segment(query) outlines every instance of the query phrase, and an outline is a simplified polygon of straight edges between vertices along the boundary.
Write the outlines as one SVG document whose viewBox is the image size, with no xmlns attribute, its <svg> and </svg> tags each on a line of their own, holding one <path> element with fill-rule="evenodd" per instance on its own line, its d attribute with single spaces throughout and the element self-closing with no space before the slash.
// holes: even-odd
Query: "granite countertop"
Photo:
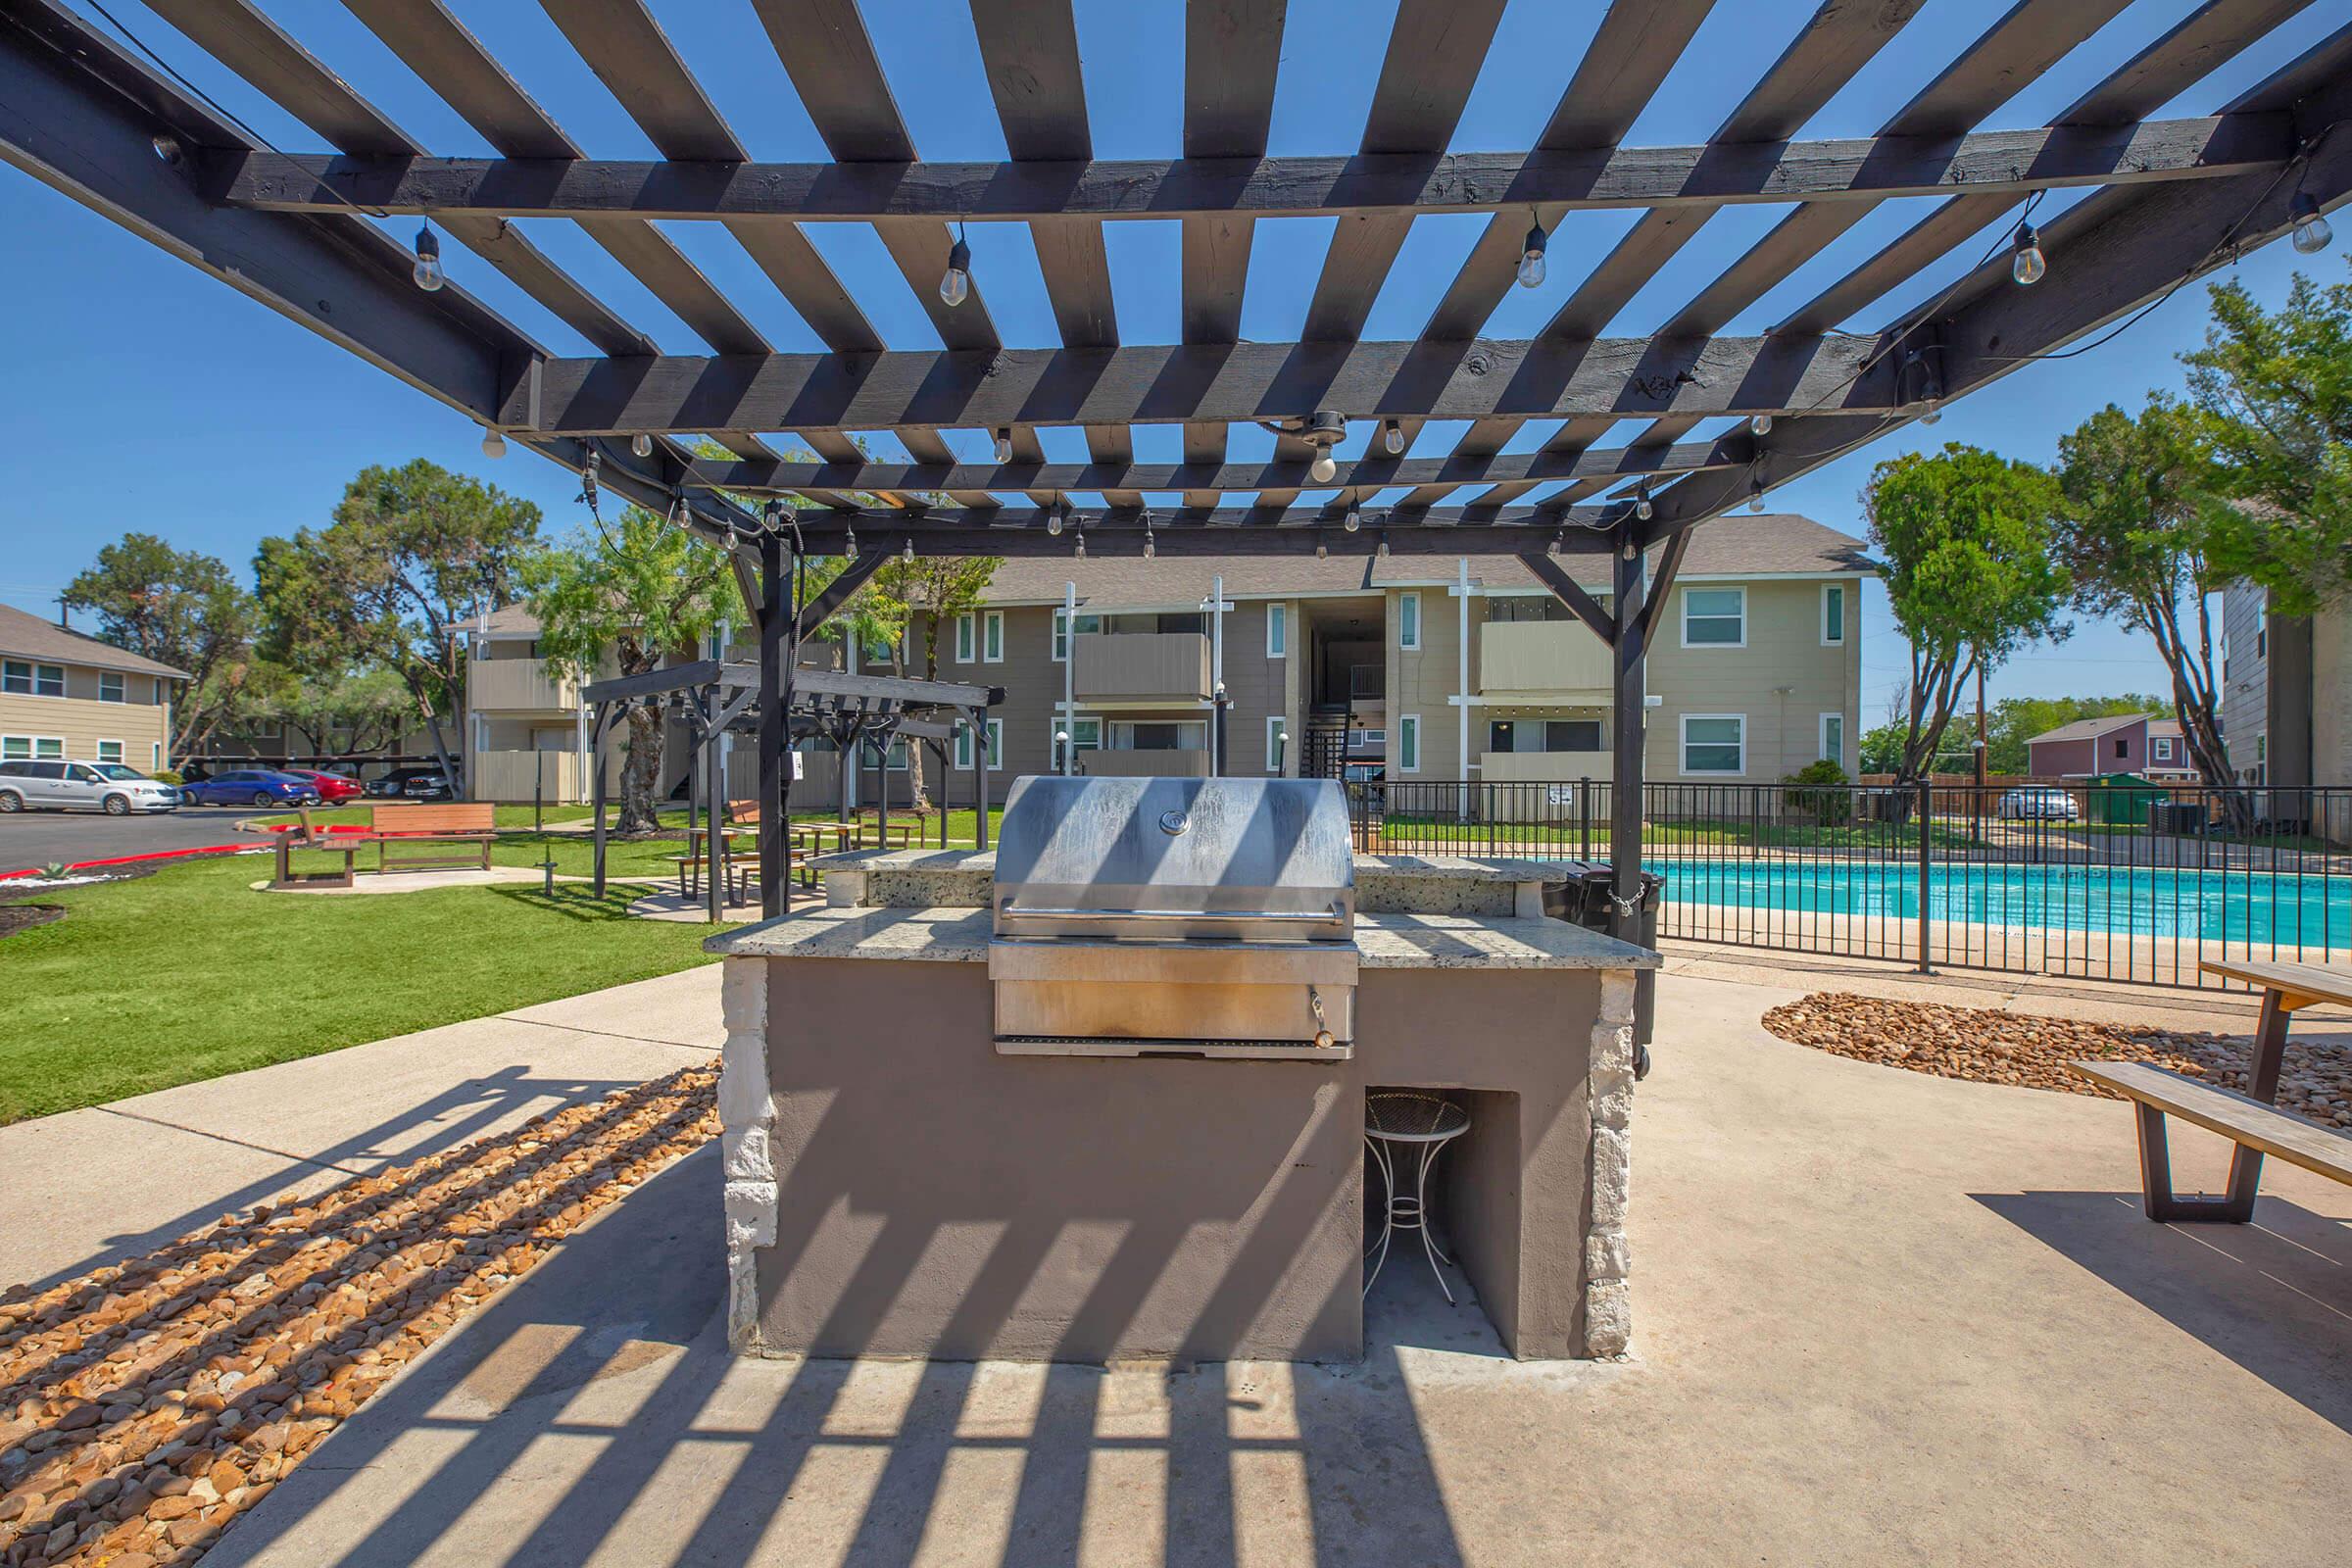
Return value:
<svg viewBox="0 0 2352 1568">
<path fill-rule="evenodd" d="M 1357 916 L 1355 934 L 1362 968 L 1491 968 L 1613 969 L 1655 968 L 1659 956 L 1576 925 L 1528 917 L 1388 913 Z M 818 906 L 711 937 L 704 944 L 708 952 L 730 956 L 827 957 L 984 962 L 991 934 L 991 911 L 968 907 L 891 908 Z"/>
<path fill-rule="evenodd" d="M 1576 862 L 1533 858 L 1434 856 L 1356 856 L 1353 861 L 1357 874 L 1415 879 L 1495 882 L 1564 882 L 1578 874 Z M 946 872 L 995 870 L 997 851 L 901 850 L 870 848 L 812 857 L 810 863 L 821 868 L 842 870 Z"/>
</svg>

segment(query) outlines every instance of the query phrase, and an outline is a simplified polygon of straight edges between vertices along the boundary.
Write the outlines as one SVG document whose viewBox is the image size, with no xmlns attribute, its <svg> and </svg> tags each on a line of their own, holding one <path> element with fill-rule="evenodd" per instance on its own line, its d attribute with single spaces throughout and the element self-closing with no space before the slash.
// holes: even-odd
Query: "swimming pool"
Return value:
<svg viewBox="0 0 2352 1568">
<path fill-rule="evenodd" d="M 2067 865 L 2006 865 L 1937 861 L 1930 879 L 1928 914 L 1931 920 L 2272 948 L 2352 948 L 2352 877 Z M 1649 862 L 1648 868 L 1665 875 L 1665 904 L 1889 921 L 1916 920 L 1921 912 L 1918 865 L 1891 861 L 1784 861 L 1677 857 Z M 1660 923 L 1670 933 L 1675 925 L 1670 913 Z"/>
</svg>

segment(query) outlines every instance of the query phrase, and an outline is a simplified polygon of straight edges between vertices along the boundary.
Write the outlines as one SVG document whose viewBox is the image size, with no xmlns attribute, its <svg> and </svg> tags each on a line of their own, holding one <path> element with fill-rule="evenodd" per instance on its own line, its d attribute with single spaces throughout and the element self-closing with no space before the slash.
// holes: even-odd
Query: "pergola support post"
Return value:
<svg viewBox="0 0 2352 1568">
<path fill-rule="evenodd" d="M 771 529 L 760 536 L 760 590 L 765 605 L 760 618 L 759 742 L 758 753 L 760 811 L 759 854 L 762 918 L 775 918 L 785 913 L 789 896 L 787 809 L 789 779 L 786 758 L 790 638 L 793 616 L 782 536 Z"/>
<path fill-rule="evenodd" d="M 1642 843 L 1645 714 L 1645 650 L 1648 621 L 1644 613 L 1644 557 L 1630 518 L 1614 550 L 1613 649 L 1615 683 L 1610 848 L 1614 901 L 1613 931 L 1621 940 L 1641 944 Z"/>
<path fill-rule="evenodd" d="M 599 703 L 596 707 L 590 733 L 588 760 L 591 777 L 591 789 L 594 895 L 601 901 L 605 893 L 607 860 L 606 775 L 601 754 L 612 710 L 610 703 Z"/>
</svg>

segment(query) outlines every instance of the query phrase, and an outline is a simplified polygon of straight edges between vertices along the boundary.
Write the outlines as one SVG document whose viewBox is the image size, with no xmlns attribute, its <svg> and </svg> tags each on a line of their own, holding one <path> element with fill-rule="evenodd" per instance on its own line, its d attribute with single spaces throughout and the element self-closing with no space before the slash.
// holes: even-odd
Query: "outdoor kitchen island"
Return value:
<svg viewBox="0 0 2352 1568">
<path fill-rule="evenodd" d="M 1432 1197 L 1441 1235 L 1504 1345 L 1522 1359 L 1615 1355 L 1629 1341 L 1626 1206 L 1635 975 L 1657 956 L 1537 911 L 1564 868 L 1534 861 L 1348 857 L 1343 808 L 1335 865 L 1323 784 L 1286 780 L 1040 778 L 1016 782 L 997 852 L 866 852 L 827 859 L 829 903 L 710 939 L 725 961 L 722 1114 L 731 1343 L 751 1354 L 1047 1360 L 1358 1359 L 1366 1223 L 1365 1095 L 1383 1089 L 1438 1090 L 1467 1110 L 1470 1127 L 1445 1153 Z M 1120 941 L 1119 917 L 1148 917 L 1177 928 Z M 1102 865 L 1102 909 L 1066 863 Z M 1170 1017 L 1197 1019 L 1200 1039 L 1172 1040 Z M 1198 920 L 1225 920 L 1233 938 L 1204 937 Z M 1237 1039 L 1271 1008 L 1270 1037 Z M 1417 1245 L 1388 1267 L 1423 1267 Z"/>
</svg>

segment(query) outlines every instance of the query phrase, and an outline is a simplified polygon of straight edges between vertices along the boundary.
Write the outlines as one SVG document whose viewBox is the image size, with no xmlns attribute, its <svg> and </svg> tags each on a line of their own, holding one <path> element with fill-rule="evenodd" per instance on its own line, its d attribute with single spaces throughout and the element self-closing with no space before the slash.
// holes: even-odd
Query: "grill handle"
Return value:
<svg viewBox="0 0 2352 1568">
<path fill-rule="evenodd" d="M 1001 914 L 1045 920 L 1100 920 L 1106 919 L 1228 923 L 1289 922 L 1323 923 L 1344 915 L 1344 906 L 1336 902 L 1324 911 L 1226 911 L 1087 907 L 1030 907 L 1008 903 L 999 907 Z"/>
</svg>

